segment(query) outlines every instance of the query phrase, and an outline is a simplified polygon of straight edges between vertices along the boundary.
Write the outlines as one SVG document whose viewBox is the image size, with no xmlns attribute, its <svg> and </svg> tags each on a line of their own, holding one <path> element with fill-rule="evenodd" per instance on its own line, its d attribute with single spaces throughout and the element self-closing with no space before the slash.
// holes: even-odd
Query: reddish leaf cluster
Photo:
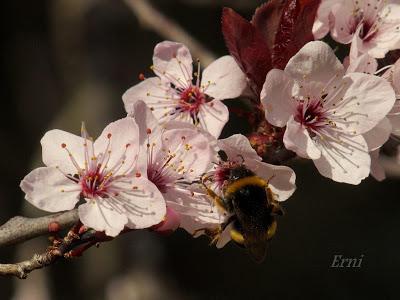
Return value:
<svg viewBox="0 0 400 300">
<path fill-rule="evenodd" d="M 291 57 L 305 44 L 313 40 L 312 29 L 318 7 L 321 0 L 271 0 L 256 10 L 251 22 L 247 21 L 233 10 L 229 8 L 224 8 L 222 18 L 222 30 L 226 44 L 230 53 L 237 61 L 243 71 L 249 79 L 252 90 L 259 95 L 268 72 L 273 68 L 283 69 Z"/>
</svg>

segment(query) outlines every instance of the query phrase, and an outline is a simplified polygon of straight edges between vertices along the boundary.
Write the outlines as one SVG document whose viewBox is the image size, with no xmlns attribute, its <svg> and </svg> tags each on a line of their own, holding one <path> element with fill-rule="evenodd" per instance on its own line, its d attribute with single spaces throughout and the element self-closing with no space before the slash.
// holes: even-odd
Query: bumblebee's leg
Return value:
<svg viewBox="0 0 400 300">
<path fill-rule="evenodd" d="M 275 174 L 274 174 L 266 180 L 267 186 L 267 188 L 269 183 L 275 176 Z"/>
<path fill-rule="evenodd" d="M 202 182 L 203 187 L 205 188 L 208 195 L 209 196 L 211 197 L 214 202 L 222 211 L 226 211 L 225 206 L 223 199 L 219 196 L 205 184 L 205 181 L 209 179 L 206 177 Z"/>
<path fill-rule="evenodd" d="M 212 229 L 208 228 L 204 228 L 198 229 L 194 231 L 193 235 L 194 237 L 197 233 L 201 232 L 203 233 L 211 239 L 210 244 L 210 245 L 214 244 L 218 241 L 223 230 L 221 226 L 216 227 L 218 228 Z"/>
</svg>

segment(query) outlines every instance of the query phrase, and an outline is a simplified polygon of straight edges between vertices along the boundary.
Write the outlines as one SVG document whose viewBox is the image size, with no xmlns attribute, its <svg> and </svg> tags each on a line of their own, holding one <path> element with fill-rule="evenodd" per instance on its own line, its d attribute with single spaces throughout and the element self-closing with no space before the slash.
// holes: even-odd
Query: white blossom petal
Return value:
<svg viewBox="0 0 400 300">
<path fill-rule="evenodd" d="M 295 84 L 293 80 L 282 70 L 273 69 L 267 74 L 265 83 L 261 92 L 261 102 L 265 110 L 265 115 L 268 122 L 275 126 L 284 127 L 295 109 L 294 102 L 291 98 L 294 92 Z"/>
<path fill-rule="evenodd" d="M 373 150 L 375 151 L 370 152 L 371 162 L 371 175 L 378 181 L 382 181 L 387 178 L 386 177 L 385 171 L 383 167 L 380 163 L 379 156 L 380 149 Z"/>
<path fill-rule="evenodd" d="M 227 138 L 218 140 L 217 144 L 218 144 L 219 148 L 223 150 L 227 155 L 230 161 L 241 161 L 243 157 L 244 161 L 250 160 L 254 160 L 261 161 L 261 159 L 258 155 L 256 151 L 252 148 L 248 139 L 243 135 L 239 134 L 235 134 Z"/>
<path fill-rule="evenodd" d="M 133 110 L 133 105 L 138 101 L 143 101 L 150 107 L 154 110 L 158 117 L 160 117 L 167 111 L 171 110 L 171 104 L 175 104 L 177 102 L 171 98 L 171 91 L 168 85 L 164 83 L 157 77 L 152 77 L 146 79 L 130 88 L 123 94 L 122 98 L 124 103 L 125 109 L 128 114 L 131 114 Z"/>
<path fill-rule="evenodd" d="M 358 135 L 359 136 L 342 136 L 339 143 L 333 140 L 327 141 L 324 145 L 320 147 L 322 155 L 319 159 L 314 160 L 314 164 L 323 176 L 333 179 L 334 181 L 347 183 L 356 185 L 360 183 L 362 179 L 369 177 L 371 161 L 366 142 L 362 136 Z"/>
<path fill-rule="evenodd" d="M 288 199 L 294 192 L 296 188 L 295 182 L 296 176 L 294 172 L 291 168 L 284 166 L 277 166 L 265 163 L 260 161 L 253 161 L 246 161 L 246 164 L 250 166 L 251 170 L 255 172 L 258 176 L 264 179 L 269 181 L 269 187 L 276 197 L 276 201 L 284 201 Z"/>
<path fill-rule="evenodd" d="M 319 84 L 321 90 L 326 89 L 330 86 L 335 85 L 339 79 L 345 72 L 344 67 L 338 59 L 329 45 L 320 41 L 308 42 L 298 53 L 293 56 L 289 61 L 285 69 L 285 73 L 289 75 L 294 80 L 301 83 L 311 81 L 315 84 Z"/>
<path fill-rule="evenodd" d="M 192 58 L 188 48 L 184 44 L 169 41 L 165 41 L 156 45 L 153 56 L 153 71 L 161 78 L 166 82 L 170 82 L 177 86 L 183 87 L 191 85 L 193 69 L 192 62 Z"/>
<path fill-rule="evenodd" d="M 100 198 L 98 199 L 91 199 L 86 203 L 79 206 L 78 209 L 79 218 L 84 225 L 97 231 L 104 231 L 107 236 L 115 237 L 122 231 L 124 227 L 128 220 L 126 215 L 118 213 L 118 211 L 111 207 L 108 203 L 109 199 L 104 199 Z"/>
<path fill-rule="evenodd" d="M 184 229 L 189 233 L 198 235 L 201 229 L 207 229 L 216 228 L 225 221 L 226 215 L 217 208 L 210 197 L 197 187 L 197 189 L 192 186 L 185 189 L 170 189 L 164 196 L 167 201 L 167 205 L 180 215 L 181 222 L 180 227 Z"/>
<path fill-rule="evenodd" d="M 320 5 L 319 5 L 315 21 L 312 30 L 315 40 L 318 40 L 324 38 L 328 33 L 330 29 L 331 18 L 331 14 L 332 6 L 336 4 L 341 2 L 341 0 L 323 0 L 325 1 L 321 1 Z"/>
<path fill-rule="evenodd" d="M 147 179 L 143 177 L 138 178 L 129 178 L 129 180 L 118 180 L 112 184 L 112 188 L 118 195 L 114 197 L 110 203 L 115 206 L 120 213 L 127 216 L 128 220 L 126 226 L 132 229 L 138 229 L 147 228 L 161 222 L 166 214 L 166 204 L 163 196 L 155 185 Z"/>
<path fill-rule="evenodd" d="M 221 248 L 223 248 L 229 241 L 230 243 L 231 237 L 230 233 L 233 228 L 234 230 L 234 225 L 232 221 L 231 223 L 227 225 L 221 234 L 216 244 L 216 247 L 220 249 Z"/>
<path fill-rule="evenodd" d="M 137 157 L 139 150 L 138 140 L 139 138 L 139 130 L 137 125 L 133 118 L 127 117 L 111 123 L 105 128 L 99 138 L 95 141 L 94 146 L 97 157 L 97 162 L 102 161 L 101 156 L 106 156 L 105 161 L 108 161 L 107 164 L 109 170 L 113 170 L 113 173 L 117 175 L 126 173 L 132 169 L 136 163 Z"/>
<path fill-rule="evenodd" d="M 184 176 L 187 180 L 197 178 L 205 172 L 209 167 L 213 156 L 212 149 L 209 142 L 209 138 L 203 135 L 194 127 L 192 128 L 173 129 L 165 131 L 162 135 L 162 149 L 167 149 L 169 155 L 173 156 L 168 163 L 169 167 L 172 168 L 172 172 L 176 173 L 177 178 Z M 167 153 L 161 152 L 156 153 L 156 161 L 162 161 Z"/>
<path fill-rule="evenodd" d="M 371 151 L 375 150 L 379 148 L 389 139 L 392 129 L 391 123 L 390 122 L 388 118 L 384 118 L 374 128 L 364 134 L 363 135 L 363 136 L 367 143 L 369 151 Z"/>
<path fill-rule="evenodd" d="M 222 131 L 222 130 L 229 119 L 229 113 L 228 109 L 221 101 L 217 100 L 212 101 L 201 105 L 198 116 L 200 122 L 200 126 L 206 131 L 210 133 L 214 137 L 218 138 Z"/>
<path fill-rule="evenodd" d="M 373 74 L 377 71 L 378 65 L 378 63 L 376 59 L 370 56 L 366 53 L 359 56 L 355 59 L 351 60 L 350 64 L 346 71 L 346 73 L 352 73 L 357 72 L 362 73 Z"/>
<path fill-rule="evenodd" d="M 293 151 L 298 155 L 305 158 L 317 159 L 321 156 L 321 152 L 315 144 L 311 138 L 306 128 L 301 125 L 301 124 L 297 122 L 291 117 L 287 125 L 283 140 L 286 148 Z"/>
<path fill-rule="evenodd" d="M 40 209 L 50 212 L 56 212 L 73 209 L 79 200 L 79 196 L 81 191 L 79 185 L 66 177 L 58 170 L 54 167 L 42 167 L 34 170 L 27 175 L 21 182 L 20 187 L 26 194 L 25 199 L 32 204 Z"/>
<path fill-rule="evenodd" d="M 56 130 L 51 130 L 46 133 L 41 140 L 42 150 L 42 160 L 46 166 L 57 166 L 64 172 L 68 174 L 77 174 L 78 170 L 74 163 L 75 161 L 79 168 L 83 168 L 85 160 L 84 147 L 85 140 L 81 137 L 61 130 L 55 129 Z M 91 141 L 87 141 L 88 147 L 90 148 L 92 143 Z"/>
<path fill-rule="evenodd" d="M 333 109 L 337 111 L 336 115 L 342 115 L 344 119 L 343 120 L 346 125 L 345 131 L 349 132 L 356 132 L 358 135 L 364 133 L 370 130 L 378 124 L 387 114 L 391 109 L 395 101 L 395 95 L 393 89 L 387 81 L 381 78 L 376 76 L 358 73 L 350 73 L 345 76 L 343 80 L 347 81 L 347 89 L 343 97 L 343 102 L 338 105 Z M 338 97 L 338 101 L 342 101 Z"/>
<path fill-rule="evenodd" d="M 202 75 L 201 86 L 205 87 L 204 92 L 215 99 L 219 100 L 236 98 L 240 96 L 246 87 L 247 83 L 246 77 L 232 56 L 227 55 L 220 58 L 211 63 L 203 72 Z"/>
</svg>

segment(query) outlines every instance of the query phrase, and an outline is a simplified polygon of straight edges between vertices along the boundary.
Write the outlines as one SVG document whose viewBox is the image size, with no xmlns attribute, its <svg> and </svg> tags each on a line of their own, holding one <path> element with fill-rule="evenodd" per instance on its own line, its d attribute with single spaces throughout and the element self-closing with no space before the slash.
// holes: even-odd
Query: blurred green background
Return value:
<svg viewBox="0 0 400 300">
<path fill-rule="evenodd" d="M 0 299 L 30 300 L 63 299 L 305 299 L 398 299 L 400 288 L 398 282 L 400 267 L 400 192 L 399 177 L 393 176 L 381 184 L 369 178 L 358 186 L 338 184 L 319 176 L 311 163 L 296 162 L 293 166 L 297 175 L 297 193 L 283 205 L 287 215 L 279 220 L 278 231 L 270 245 L 267 260 L 261 264 L 254 264 L 243 250 L 231 244 L 220 250 L 209 246 L 206 237 L 195 239 L 180 230 L 167 238 L 144 230 L 119 237 L 114 241 L 89 250 L 83 257 L 72 261 L 61 261 L 51 267 L 31 273 L 26 281 L 0 277 Z M 15 0 L 2 2 L 1 95 L 1 138 L 0 223 L 16 215 L 36 216 L 42 213 L 24 201 L 18 183 L 33 167 L 41 165 L 39 140 L 50 127 L 78 133 L 81 121 L 85 120 L 93 136 L 97 135 L 106 124 L 125 115 L 120 97 L 126 89 L 138 82 L 138 73 L 143 72 L 149 76 L 153 47 L 165 38 L 142 26 L 124 0 Z M 168 0 L 150 2 L 161 12 L 175 21 L 218 57 L 227 54 L 220 29 L 221 10 L 224 5 L 232 7 L 249 19 L 261 1 Z M 43 237 L 18 246 L 0 249 L 1 264 L 28 258 L 35 252 L 45 249 L 48 241 Z M 364 257 L 360 268 L 330 268 L 335 254 L 350 258 Z M 238 132 L 243 124 L 231 122 L 224 131 L 225 136 Z"/>
</svg>

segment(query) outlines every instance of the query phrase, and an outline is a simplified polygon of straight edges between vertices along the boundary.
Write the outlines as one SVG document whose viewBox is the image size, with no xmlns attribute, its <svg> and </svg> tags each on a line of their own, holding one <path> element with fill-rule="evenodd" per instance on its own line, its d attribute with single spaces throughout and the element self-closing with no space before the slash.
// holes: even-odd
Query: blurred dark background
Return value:
<svg viewBox="0 0 400 300">
<path fill-rule="evenodd" d="M 299 162 L 293 165 L 297 175 L 297 193 L 284 204 L 286 214 L 279 222 L 277 235 L 270 244 L 268 257 L 263 264 L 254 264 L 243 250 L 231 244 L 220 250 L 209 246 L 206 238 L 193 239 L 182 230 L 167 237 L 144 231 L 124 235 L 114 241 L 89 250 L 82 258 L 67 262 L 61 261 L 47 269 L 34 271 L 26 281 L 0 277 L 0 299 L 30 300 L 43 299 L 339 299 L 398 299 L 400 288 L 397 282 L 400 269 L 400 220 L 399 177 L 394 176 L 381 183 L 368 179 L 358 186 L 337 184 L 318 175 L 312 164 Z M 81 121 L 85 120 L 89 129 L 95 137 L 108 122 L 124 116 L 121 96 L 126 89 L 138 82 L 138 73 L 149 73 L 154 45 L 165 38 L 152 30 L 144 28 L 127 4 L 128 0 L 15 0 L 2 2 L 1 90 L 1 123 L 0 224 L 16 215 L 36 216 L 42 213 L 24 201 L 18 183 L 34 167 L 40 165 L 40 138 L 51 127 L 78 133 Z M 220 30 L 221 9 L 224 5 L 232 7 L 249 19 L 261 1 L 168 0 L 150 2 L 162 13 L 175 21 L 218 57 L 227 53 Z M 45 236 L 19 246 L 0 249 L 0 262 L 5 263 L 28 258 L 35 252 L 45 249 L 47 242 Z M 350 258 L 363 258 L 360 268 L 330 268 L 335 254 Z M 238 127 L 229 124 L 224 132 L 225 136 L 239 131 Z"/>
</svg>

